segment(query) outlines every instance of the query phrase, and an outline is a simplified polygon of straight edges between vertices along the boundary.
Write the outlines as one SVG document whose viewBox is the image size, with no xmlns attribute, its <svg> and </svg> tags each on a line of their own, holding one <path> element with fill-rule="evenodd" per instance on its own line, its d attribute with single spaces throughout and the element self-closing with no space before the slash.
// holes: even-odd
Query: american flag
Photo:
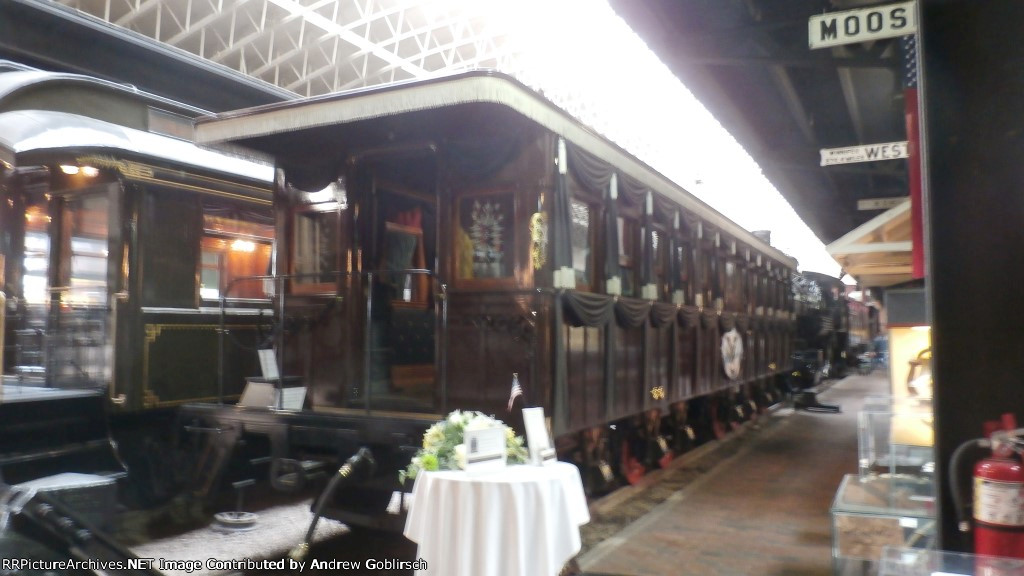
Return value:
<svg viewBox="0 0 1024 576">
<path fill-rule="evenodd" d="M 507 408 L 508 412 L 512 412 L 513 405 L 516 398 L 523 396 L 523 391 L 518 379 L 518 374 L 514 372 L 513 376 L 513 380 L 509 399 Z"/>
<path fill-rule="evenodd" d="M 912 238 L 912 274 L 914 278 L 923 278 L 925 274 L 924 266 L 921 167 L 919 154 L 920 140 L 918 92 L 918 68 L 917 64 L 918 54 L 916 35 L 912 34 L 901 37 L 900 44 L 903 60 L 903 73 L 902 78 L 909 157 L 908 162 L 908 183 L 911 200 Z"/>
<path fill-rule="evenodd" d="M 918 84 L 917 55 L 917 50 L 916 35 L 912 34 L 901 37 L 900 44 L 903 60 L 903 86 L 907 89 L 916 89 Z"/>
</svg>

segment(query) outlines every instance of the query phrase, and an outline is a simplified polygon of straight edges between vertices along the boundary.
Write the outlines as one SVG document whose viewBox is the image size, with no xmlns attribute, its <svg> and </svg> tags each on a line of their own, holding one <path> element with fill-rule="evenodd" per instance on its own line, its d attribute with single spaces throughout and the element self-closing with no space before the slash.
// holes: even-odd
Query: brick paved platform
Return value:
<svg viewBox="0 0 1024 576">
<path fill-rule="evenodd" d="M 830 505 L 843 475 L 857 472 L 857 416 L 865 396 L 887 393 L 888 387 L 884 372 L 866 376 L 854 375 L 835 382 L 819 396 L 820 402 L 842 406 L 839 414 L 783 409 L 734 435 L 699 456 L 685 459 L 660 473 L 662 477 L 645 489 L 611 504 L 594 503 L 594 521 L 584 529 L 584 549 L 576 562 L 589 576 L 610 575 L 823 576 L 832 574 Z"/>
</svg>

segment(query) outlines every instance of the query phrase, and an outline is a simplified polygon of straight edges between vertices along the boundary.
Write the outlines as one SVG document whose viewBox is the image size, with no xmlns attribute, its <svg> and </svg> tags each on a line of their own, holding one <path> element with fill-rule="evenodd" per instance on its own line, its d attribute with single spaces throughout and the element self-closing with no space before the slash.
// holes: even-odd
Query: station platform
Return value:
<svg viewBox="0 0 1024 576">
<path fill-rule="evenodd" d="M 887 373 L 878 371 L 870 375 L 855 375 L 828 381 L 819 390 L 818 401 L 842 408 L 838 413 L 798 410 L 781 405 L 727 435 L 676 458 L 667 468 L 649 473 L 641 481 L 590 503 L 591 521 L 581 528 L 582 550 L 563 574 L 579 576 L 715 575 L 728 576 L 784 575 L 801 576 L 834 574 L 830 507 L 844 475 L 858 472 L 857 417 L 865 398 L 888 393 Z M 309 501 L 300 501 L 272 510 L 263 510 L 267 533 L 220 534 L 203 526 L 190 537 L 127 542 L 136 553 L 146 557 L 183 558 L 282 558 L 299 541 L 309 517 Z M 350 530 L 333 521 L 323 520 L 310 550 L 309 559 L 361 562 L 369 558 L 416 558 L 416 545 L 401 536 Z M 285 576 L 294 572 L 259 569 L 243 573 L 264 576 Z M 171 571 L 167 574 L 186 576 L 219 574 L 216 570 Z M 364 573 L 412 576 L 412 570 L 373 570 Z M 306 568 L 301 574 L 337 573 Z M 283 522 L 271 522 L 273 514 L 280 514 Z"/>
<path fill-rule="evenodd" d="M 781 408 L 723 439 L 678 459 L 644 486 L 634 486 L 592 504 L 592 522 L 583 528 L 584 548 L 575 561 L 586 575 L 658 575 L 779 576 L 824 575 L 833 573 L 830 507 L 844 475 L 858 472 L 857 415 L 866 397 L 889 393 L 887 374 L 879 370 L 869 375 L 850 375 L 843 379 L 828 381 L 818 397 L 822 403 L 840 405 L 840 413 L 814 412 Z"/>
</svg>

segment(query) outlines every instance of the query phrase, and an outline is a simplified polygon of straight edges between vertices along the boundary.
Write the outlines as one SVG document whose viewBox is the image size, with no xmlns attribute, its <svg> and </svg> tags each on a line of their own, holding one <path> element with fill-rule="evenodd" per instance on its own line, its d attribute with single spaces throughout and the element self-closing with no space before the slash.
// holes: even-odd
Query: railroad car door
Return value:
<svg viewBox="0 0 1024 576">
<path fill-rule="evenodd" d="M 65 387 L 103 387 L 109 382 L 111 374 L 108 340 L 110 317 L 110 223 L 117 220 L 110 215 L 118 210 L 119 186 L 115 183 L 89 188 L 73 194 L 54 196 L 50 203 L 51 224 L 49 234 L 50 268 L 48 294 L 49 311 L 46 330 L 45 373 L 49 384 Z"/>
<path fill-rule="evenodd" d="M 97 177 L 97 172 L 80 173 L 76 166 L 61 166 L 59 170 L 23 167 L 9 183 L 9 214 L 4 220 L 4 252 L 8 274 L 4 272 L 4 290 L 11 299 L 3 368 L 22 377 L 43 379 L 50 386 L 81 388 L 106 386 L 110 379 L 109 323 L 110 225 L 119 207 L 120 186 Z"/>
<path fill-rule="evenodd" d="M 376 410 L 420 412 L 437 412 L 440 402 L 436 338 L 440 325 L 437 301 L 438 283 L 435 275 L 438 249 L 436 178 L 435 160 L 432 154 L 405 153 L 395 156 L 376 157 L 357 166 L 357 181 L 371 215 L 361 224 L 363 265 L 369 287 L 365 353 L 367 382 L 363 383 L 366 406 Z"/>
</svg>

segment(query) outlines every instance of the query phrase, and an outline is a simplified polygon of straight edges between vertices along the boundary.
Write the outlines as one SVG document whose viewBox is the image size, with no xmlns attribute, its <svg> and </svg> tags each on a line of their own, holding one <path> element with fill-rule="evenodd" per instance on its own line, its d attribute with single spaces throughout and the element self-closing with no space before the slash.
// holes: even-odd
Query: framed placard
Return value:
<svg viewBox="0 0 1024 576">
<path fill-rule="evenodd" d="M 248 378 L 241 397 L 238 402 L 239 406 L 253 407 L 289 410 L 302 410 L 307 390 L 305 386 L 280 386 L 276 384 L 284 384 L 277 379 L 273 380 L 263 378 Z"/>
<path fill-rule="evenodd" d="M 543 408 L 539 407 L 523 408 L 523 417 L 530 460 L 536 466 L 556 459 L 555 451 L 552 446 L 544 414 Z"/>
<path fill-rule="evenodd" d="M 293 387 L 283 387 L 278 392 L 280 399 L 280 408 L 286 410 L 302 410 L 306 394 L 306 386 L 295 386 Z M 275 406 L 279 405 L 277 404 L 278 395 L 275 395 Z"/>
<path fill-rule="evenodd" d="M 506 446 L 506 434 L 504 426 L 464 431 L 464 440 L 466 456 L 466 472 L 472 475 L 490 472 L 505 468 L 507 455 Z"/>
<path fill-rule="evenodd" d="M 257 350 L 263 378 L 270 380 L 279 379 L 279 371 L 278 371 L 275 351 L 272 347 L 271 349 L 263 349 Z"/>
</svg>

